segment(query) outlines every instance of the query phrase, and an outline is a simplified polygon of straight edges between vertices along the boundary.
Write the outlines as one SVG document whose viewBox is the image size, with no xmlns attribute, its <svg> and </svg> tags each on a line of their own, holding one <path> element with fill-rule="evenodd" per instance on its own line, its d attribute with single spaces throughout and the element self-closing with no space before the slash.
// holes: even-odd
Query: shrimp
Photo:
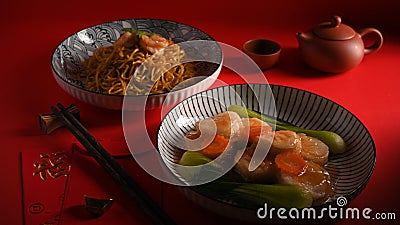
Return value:
<svg viewBox="0 0 400 225">
<path fill-rule="evenodd" d="M 242 121 L 245 127 L 260 126 L 265 126 L 270 127 L 267 123 L 257 118 L 243 118 Z"/>
<path fill-rule="evenodd" d="M 329 148 L 325 143 L 318 139 L 313 137 L 307 136 L 304 134 L 299 134 L 301 141 L 301 156 L 306 160 L 311 161 L 320 165 L 324 165 L 328 160 L 329 152 Z"/>
<path fill-rule="evenodd" d="M 239 137 L 242 129 L 243 129 L 243 125 L 242 121 L 240 117 L 236 112 L 227 111 L 216 115 L 212 117 L 201 120 L 195 124 L 196 130 L 201 132 L 202 134 L 211 135 L 215 134 L 223 136 L 228 139 L 230 138 Z M 214 130 L 216 125 L 216 131 Z"/>
<path fill-rule="evenodd" d="M 262 138 L 263 136 L 268 135 L 272 132 L 272 127 L 268 125 L 268 124 L 261 120 L 256 118 L 243 118 L 242 121 L 243 125 L 243 129 L 242 133 L 243 137 L 249 137 L 249 144 L 254 143 L 259 141 L 260 137 Z M 248 136 L 247 134 L 248 131 Z"/>
<path fill-rule="evenodd" d="M 118 47 L 123 46 L 127 48 L 131 48 L 135 46 L 137 44 L 138 40 L 136 35 L 130 32 L 126 32 L 118 38 L 114 43 L 113 45 Z"/>
<path fill-rule="evenodd" d="M 285 172 L 281 170 L 278 176 L 279 182 L 283 184 L 297 185 L 304 188 L 312 194 L 313 200 L 313 205 L 319 205 L 325 203 L 333 194 L 333 185 L 330 179 L 329 173 L 321 166 L 317 164 L 307 160 L 307 165 L 303 173 L 299 175 L 290 174 Z"/>
<path fill-rule="evenodd" d="M 267 183 L 272 183 L 276 181 L 277 177 L 278 170 L 272 158 L 270 157 L 266 157 L 256 169 L 252 171 L 249 171 L 249 166 L 252 159 L 252 155 L 254 151 L 254 144 L 248 147 L 247 147 L 240 159 L 237 162 L 234 169 L 244 180 L 248 182 Z"/>
<path fill-rule="evenodd" d="M 156 34 L 154 34 L 150 36 L 144 35 L 142 35 L 139 41 L 139 45 L 143 48 L 147 50 L 149 52 L 153 54 L 174 43 L 172 41 L 165 38 L 160 35 Z"/>
<path fill-rule="evenodd" d="M 243 119 L 243 127 L 245 128 L 249 127 L 249 142 L 250 146 L 248 146 L 242 156 L 238 161 L 234 169 L 247 181 L 254 182 L 271 182 L 276 180 L 277 175 L 276 175 L 279 170 L 274 161 L 276 155 L 283 152 L 292 152 L 299 154 L 301 150 L 301 145 L 300 138 L 294 131 L 284 130 L 272 132 L 272 128 L 264 122 L 254 118 L 249 119 Z M 250 161 L 252 160 L 254 152 L 259 143 L 262 151 L 269 151 L 258 167 L 253 171 L 249 170 Z M 264 150 L 262 146 L 266 146 Z"/>
<path fill-rule="evenodd" d="M 288 130 L 279 130 L 274 133 L 273 141 L 271 146 L 270 153 L 274 155 L 287 151 L 292 151 L 296 153 L 300 153 L 301 149 L 301 141 L 300 136 L 296 133 L 292 131 Z"/>
<path fill-rule="evenodd" d="M 244 149 L 244 141 L 240 141 L 243 139 L 240 134 L 243 126 L 241 119 L 238 114 L 234 112 L 228 111 L 216 115 L 212 117 L 206 118 L 195 123 L 195 128 L 187 133 L 185 136 L 187 139 L 185 143 L 185 149 L 200 149 L 203 154 L 213 159 L 217 157 L 225 151 L 228 152 L 232 151 L 238 148 Z"/>
</svg>

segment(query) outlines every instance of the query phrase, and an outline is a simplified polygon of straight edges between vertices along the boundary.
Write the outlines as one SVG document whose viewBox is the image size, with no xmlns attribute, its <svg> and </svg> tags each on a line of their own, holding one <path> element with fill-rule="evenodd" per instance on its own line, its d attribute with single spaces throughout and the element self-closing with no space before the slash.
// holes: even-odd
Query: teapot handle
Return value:
<svg viewBox="0 0 400 225">
<path fill-rule="evenodd" d="M 381 47 L 383 43 L 383 37 L 379 30 L 378 30 L 374 28 L 364 28 L 360 30 L 359 30 L 358 34 L 359 33 L 362 39 L 365 35 L 369 35 L 370 34 L 375 36 L 375 39 L 372 45 L 364 49 L 364 54 L 369 54 L 379 50 Z"/>
</svg>

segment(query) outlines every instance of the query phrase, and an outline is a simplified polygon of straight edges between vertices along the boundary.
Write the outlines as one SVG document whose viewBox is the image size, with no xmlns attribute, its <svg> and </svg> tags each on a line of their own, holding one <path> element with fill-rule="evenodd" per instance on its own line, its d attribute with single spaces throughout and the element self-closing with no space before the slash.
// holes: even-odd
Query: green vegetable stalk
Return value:
<svg viewBox="0 0 400 225">
<path fill-rule="evenodd" d="M 194 190 L 199 192 L 212 198 L 234 202 L 242 206 L 255 209 L 261 207 L 266 203 L 272 207 L 281 207 L 290 208 L 294 207 L 299 208 L 310 207 L 313 200 L 311 194 L 300 186 L 275 184 L 271 185 L 263 184 L 246 183 L 227 181 L 230 179 L 225 176 L 212 182 L 192 187 Z M 183 154 L 179 164 L 183 166 L 188 166 L 179 171 L 180 175 L 189 181 L 197 177 L 202 176 L 202 172 L 214 172 L 221 173 L 221 167 L 216 163 L 199 152 L 188 151 Z M 208 163 L 211 163 L 209 167 L 197 167 Z"/>
<path fill-rule="evenodd" d="M 201 153 L 197 151 L 186 151 L 182 156 L 179 162 L 180 165 L 185 166 L 197 166 L 212 162 L 212 160 Z"/>
<path fill-rule="evenodd" d="M 303 208 L 312 206 L 313 200 L 311 194 L 302 187 L 293 185 L 271 184 L 272 185 L 264 184 L 245 183 L 235 182 L 228 182 L 218 180 L 210 183 L 192 187 L 195 190 L 216 199 L 232 201 L 242 206 L 253 209 L 261 207 L 266 203 L 267 203 L 269 207 L 296 208 Z"/>
<path fill-rule="evenodd" d="M 186 151 L 182 156 L 179 162 L 180 166 L 176 167 L 177 172 L 190 184 L 206 181 L 210 177 L 216 177 L 223 176 L 224 172 L 220 165 L 213 161 L 209 158 L 205 156 L 201 153 L 197 151 Z M 183 165 L 185 167 L 179 167 Z"/>
<path fill-rule="evenodd" d="M 155 35 L 155 33 L 143 31 L 140 31 L 133 28 L 129 28 L 125 29 L 126 32 L 130 32 L 137 35 L 140 39 L 141 37 L 142 36 L 152 36 L 154 33 Z"/>
<path fill-rule="evenodd" d="M 253 118 L 257 118 L 271 125 L 275 124 L 277 130 L 289 130 L 293 131 L 297 133 L 303 133 L 309 136 L 317 138 L 323 142 L 328 146 L 331 153 L 342 153 L 346 151 L 346 146 L 345 142 L 340 135 L 331 131 L 327 131 L 313 130 L 301 128 L 285 122 L 278 120 L 276 120 L 270 117 L 238 105 L 232 105 L 228 107 L 228 110 L 238 113 L 240 117 L 244 118 L 249 117 Z"/>
</svg>

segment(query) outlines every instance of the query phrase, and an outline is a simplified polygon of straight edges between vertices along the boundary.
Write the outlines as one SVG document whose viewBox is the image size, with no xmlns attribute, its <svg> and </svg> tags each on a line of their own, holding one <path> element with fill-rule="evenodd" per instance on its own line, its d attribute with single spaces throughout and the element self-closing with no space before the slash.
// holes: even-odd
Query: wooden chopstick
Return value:
<svg viewBox="0 0 400 225">
<path fill-rule="evenodd" d="M 146 214 L 153 224 L 162 225 L 171 225 L 176 224 L 161 208 L 131 177 L 106 150 L 89 132 L 63 105 L 59 103 L 57 105 L 60 110 L 53 106 L 50 109 L 60 118 L 62 122 L 95 159 L 117 183 L 132 199 L 142 211 Z"/>
</svg>

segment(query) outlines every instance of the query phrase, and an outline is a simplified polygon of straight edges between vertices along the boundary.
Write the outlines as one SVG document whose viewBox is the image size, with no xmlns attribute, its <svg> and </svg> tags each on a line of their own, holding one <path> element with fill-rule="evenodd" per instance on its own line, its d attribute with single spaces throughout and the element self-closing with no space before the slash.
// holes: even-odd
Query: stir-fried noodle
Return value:
<svg viewBox="0 0 400 225">
<path fill-rule="evenodd" d="M 194 62 L 179 64 L 180 60 L 184 55 L 184 51 L 180 49 L 177 45 L 169 45 L 168 51 L 161 54 L 155 53 L 156 57 L 149 59 L 153 54 L 145 48 L 146 46 L 139 43 L 142 39 L 132 46 L 128 46 L 120 43 L 105 47 L 99 47 L 93 54 L 93 55 L 83 62 L 82 67 L 77 74 L 89 90 L 101 93 L 123 95 L 129 94 L 140 95 L 164 93 L 171 91 L 177 85 L 182 82 L 197 75 L 204 65 L 202 62 Z M 158 62 L 156 67 L 151 61 L 145 63 L 148 68 L 140 67 L 145 62 L 147 59 Z M 141 68 L 141 73 L 135 72 L 139 67 Z M 158 34 L 156 38 L 161 38 Z"/>
</svg>

